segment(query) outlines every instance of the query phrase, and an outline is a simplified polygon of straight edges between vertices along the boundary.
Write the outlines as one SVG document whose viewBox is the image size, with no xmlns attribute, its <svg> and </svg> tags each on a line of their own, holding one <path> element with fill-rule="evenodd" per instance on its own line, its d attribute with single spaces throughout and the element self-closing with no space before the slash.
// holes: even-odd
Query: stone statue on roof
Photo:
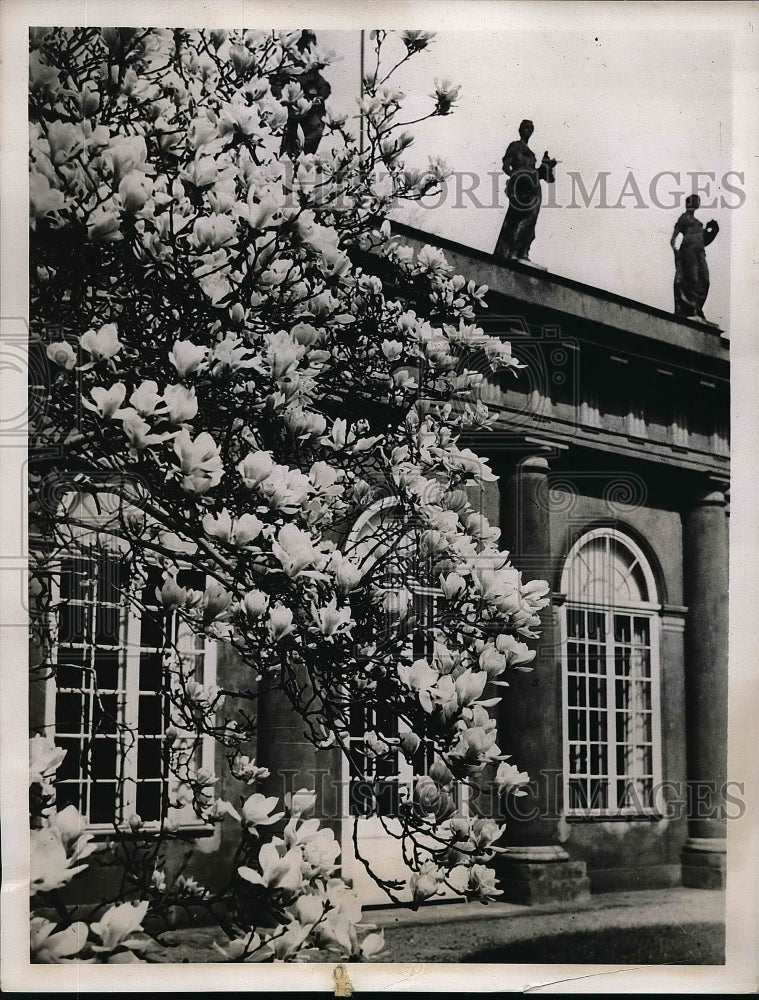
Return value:
<svg viewBox="0 0 759 1000">
<path fill-rule="evenodd" d="M 541 180 L 551 184 L 555 181 L 554 170 L 557 162 L 545 151 L 539 167 L 535 155 L 528 144 L 534 129 L 532 121 L 525 119 L 519 125 L 519 139 L 510 142 L 502 159 L 502 168 L 509 178 L 505 189 L 509 200 L 509 207 L 501 229 L 495 251 L 495 256 L 505 259 L 515 259 L 523 263 L 532 264 L 528 254 L 535 236 L 535 228 L 542 200 Z"/>
</svg>

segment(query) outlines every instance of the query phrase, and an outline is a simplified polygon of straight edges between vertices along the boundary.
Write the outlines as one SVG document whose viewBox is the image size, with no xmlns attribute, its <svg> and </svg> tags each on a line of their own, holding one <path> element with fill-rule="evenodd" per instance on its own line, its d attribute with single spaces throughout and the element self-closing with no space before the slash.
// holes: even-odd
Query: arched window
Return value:
<svg viewBox="0 0 759 1000">
<path fill-rule="evenodd" d="M 567 599 L 561 615 L 563 663 L 564 808 L 568 815 L 634 815 L 654 812 L 654 795 L 661 778 L 659 649 L 659 603 L 655 578 L 644 554 L 634 541 L 617 530 L 602 528 L 585 533 L 570 550 L 563 571 L 561 589 Z"/>
</svg>

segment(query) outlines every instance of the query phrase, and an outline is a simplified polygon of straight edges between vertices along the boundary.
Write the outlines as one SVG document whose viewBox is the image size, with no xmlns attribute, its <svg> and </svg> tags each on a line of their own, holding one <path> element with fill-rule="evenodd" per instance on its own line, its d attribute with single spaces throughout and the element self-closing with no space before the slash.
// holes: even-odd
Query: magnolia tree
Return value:
<svg viewBox="0 0 759 1000">
<path fill-rule="evenodd" d="M 424 171 L 404 167 L 403 152 L 412 142 L 391 73 L 431 42 L 428 32 L 372 33 L 374 55 L 362 87 L 360 141 L 305 86 L 331 59 L 309 32 L 32 28 L 30 68 L 31 324 L 49 372 L 36 407 L 30 508 L 41 540 L 31 571 L 41 672 L 51 676 L 62 667 L 56 648 L 56 615 L 61 599 L 52 581 L 63 552 L 105 550 L 117 553 L 124 601 L 164 622 L 160 689 L 171 714 L 162 750 L 175 794 L 157 828 L 147 832 L 136 814 L 98 852 L 74 804 L 56 812 L 50 783 L 63 753 L 44 735 L 33 739 L 33 894 L 58 917 L 35 916 L 31 935 L 38 960 L 136 961 L 144 939 L 133 937 L 145 917 L 189 900 L 219 915 L 218 900 L 238 898 L 221 915 L 230 960 L 290 959 L 327 946 L 348 959 L 374 955 L 382 938 L 363 925 L 356 896 L 334 875 L 340 850 L 331 832 L 304 816 L 314 796 L 302 791 L 284 803 L 255 791 L 233 803 L 215 797 L 216 775 L 197 765 L 199 745 L 210 737 L 222 746 L 235 776 L 252 785 L 267 773 L 255 761 L 255 700 L 262 689 L 280 689 L 303 720 L 304 739 L 354 756 L 356 719 L 367 720 L 359 751 L 386 777 L 405 760 L 423 772 L 400 800 L 392 832 L 401 840 L 408 876 L 381 883 L 391 897 L 417 903 L 444 888 L 483 901 L 497 894 L 489 861 L 502 829 L 493 819 L 457 814 L 456 785 L 476 782 L 487 767 L 498 791 L 515 790 L 525 779 L 499 749 L 492 710 L 508 672 L 526 667 L 548 586 L 522 582 L 477 503 L 478 488 L 495 478 L 487 463 L 459 443 L 462 434 L 487 429 L 493 420 L 476 389 L 490 373 L 518 368 L 508 343 L 484 333 L 473 321 L 487 289 L 453 273 L 439 249 L 412 250 L 393 239 L 386 216 L 399 198 L 419 199 L 440 189 L 446 168 L 435 160 Z M 205 823 L 239 823 L 241 840 L 226 896 L 162 871 L 161 852 L 172 839 L 190 843 L 175 815 L 189 808 Z M 102 902 L 87 920 L 75 920 L 58 892 L 76 873 L 106 855 L 126 870 L 117 898 Z M 187 653 L 187 634 L 231 646 L 246 680 L 235 687 L 198 683 Z M 437 81 L 425 119 L 449 114 L 459 91 L 448 81 Z M 304 121 L 324 128 L 318 152 L 305 152 Z"/>
</svg>

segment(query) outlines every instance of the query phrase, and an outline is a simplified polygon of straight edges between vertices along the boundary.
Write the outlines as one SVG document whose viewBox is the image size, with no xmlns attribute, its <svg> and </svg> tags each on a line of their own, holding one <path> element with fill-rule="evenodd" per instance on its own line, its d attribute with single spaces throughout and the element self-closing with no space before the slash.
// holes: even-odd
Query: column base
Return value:
<svg viewBox="0 0 759 1000">
<path fill-rule="evenodd" d="M 590 894 L 590 884 L 586 872 L 586 862 L 571 861 L 563 848 L 556 846 L 538 846 L 534 847 L 507 848 L 491 862 L 498 876 L 498 886 L 504 891 L 501 900 L 529 906 L 555 902 L 576 902 L 588 899 Z"/>
<path fill-rule="evenodd" d="M 724 888 L 726 883 L 726 842 L 724 838 L 687 838 L 681 852 L 681 877 L 682 885 L 689 888 L 718 889 Z"/>
</svg>

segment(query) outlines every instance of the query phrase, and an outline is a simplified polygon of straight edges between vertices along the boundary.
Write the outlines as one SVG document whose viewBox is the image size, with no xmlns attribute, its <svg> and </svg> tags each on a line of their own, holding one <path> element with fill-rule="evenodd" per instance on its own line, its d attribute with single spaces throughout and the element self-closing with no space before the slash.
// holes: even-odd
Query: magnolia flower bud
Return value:
<svg viewBox="0 0 759 1000">
<path fill-rule="evenodd" d="M 158 600 L 166 611 L 170 612 L 176 610 L 184 605 L 187 597 L 187 590 L 179 586 L 173 577 L 169 577 L 164 582 L 161 588 L 157 587 L 155 592 Z"/>
<path fill-rule="evenodd" d="M 384 340 L 381 345 L 382 353 L 388 361 L 394 361 L 401 357 L 403 350 L 403 345 L 401 342 L 393 340 Z"/>
<path fill-rule="evenodd" d="M 316 802 L 316 792 L 306 788 L 302 788 L 293 793 L 285 795 L 285 803 L 292 815 L 299 815 L 312 809 Z"/>
<path fill-rule="evenodd" d="M 243 324 L 245 319 L 245 311 L 243 306 L 239 303 L 235 303 L 229 310 L 230 318 L 234 324 L 239 326 Z"/>
<path fill-rule="evenodd" d="M 184 378 L 188 375 L 196 371 L 205 359 L 208 352 L 208 348 L 197 345 L 189 341 L 177 341 L 169 355 L 169 359 L 177 371 L 180 378 Z"/>
<path fill-rule="evenodd" d="M 463 594 L 466 589 L 466 582 L 462 577 L 455 573 L 451 573 L 444 577 L 440 577 L 440 585 L 443 595 L 449 600 L 455 600 Z"/>
<path fill-rule="evenodd" d="M 415 732 L 405 732 L 400 734 L 399 739 L 399 743 L 402 750 L 407 758 L 413 757 L 421 744 L 421 739 Z"/>
<path fill-rule="evenodd" d="M 238 470 L 244 481 L 246 486 L 252 488 L 256 486 L 269 476 L 274 467 L 274 462 L 269 452 L 261 451 L 256 452 L 252 452 L 238 465 Z"/>
<path fill-rule="evenodd" d="M 169 420 L 174 424 L 180 424 L 194 419 L 198 411 L 198 405 L 195 390 L 178 383 L 167 387 L 164 391 L 163 398 Z"/>
<path fill-rule="evenodd" d="M 486 672 L 490 679 L 502 673 L 506 669 L 507 661 L 505 656 L 492 646 L 488 645 L 480 653 L 478 662 L 481 669 Z"/>
<path fill-rule="evenodd" d="M 269 603 L 269 596 L 258 590 L 253 590 L 244 596 L 242 603 L 243 608 L 246 613 L 252 620 L 256 620 L 262 617 L 266 613 Z"/>
<path fill-rule="evenodd" d="M 280 604 L 276 604 L 269 610 L 269 619 L 267 623 L 267 629 L 271 638 L 276 642 L 294 630 L 293 621 L 293 614 L 290 609 Z"/>
<path fill-rule="evenodd" d="M 335 572 L 335 578 L 338 586 L 342 592 L 346 593 L 354 589 L 361 580 L 363 575 L 360 569 L 348 560 L 346 559 L 340 563 Z"/>
<path fill-rule="evenodd" d="M 122 207 L 128 214 L 135 214 L 143 207 L 152 195 L 153 181 L 140 171 L 132 171 L 123 177 L 119 185 L 118 192 Z"/>
<path fill-rule="evenodd" d="M 89 330 L 79 337 L 81 347 L 91 355 L 94 361 L 107 360 L 115 356 L 121 349 L 122 345 L 118 338 L 118 334 L 116 324 L 111 323 L 103 325 L 99 330 Z"/>
<path fill-rule="evenodd" d="M 320 331 L 310 324 L 306 323 L 297 323 L 291 330 L 291 335 L 294 341 L 302 346 L 309 347 L 317 343 L 321 336 Z"/>
</svg>

